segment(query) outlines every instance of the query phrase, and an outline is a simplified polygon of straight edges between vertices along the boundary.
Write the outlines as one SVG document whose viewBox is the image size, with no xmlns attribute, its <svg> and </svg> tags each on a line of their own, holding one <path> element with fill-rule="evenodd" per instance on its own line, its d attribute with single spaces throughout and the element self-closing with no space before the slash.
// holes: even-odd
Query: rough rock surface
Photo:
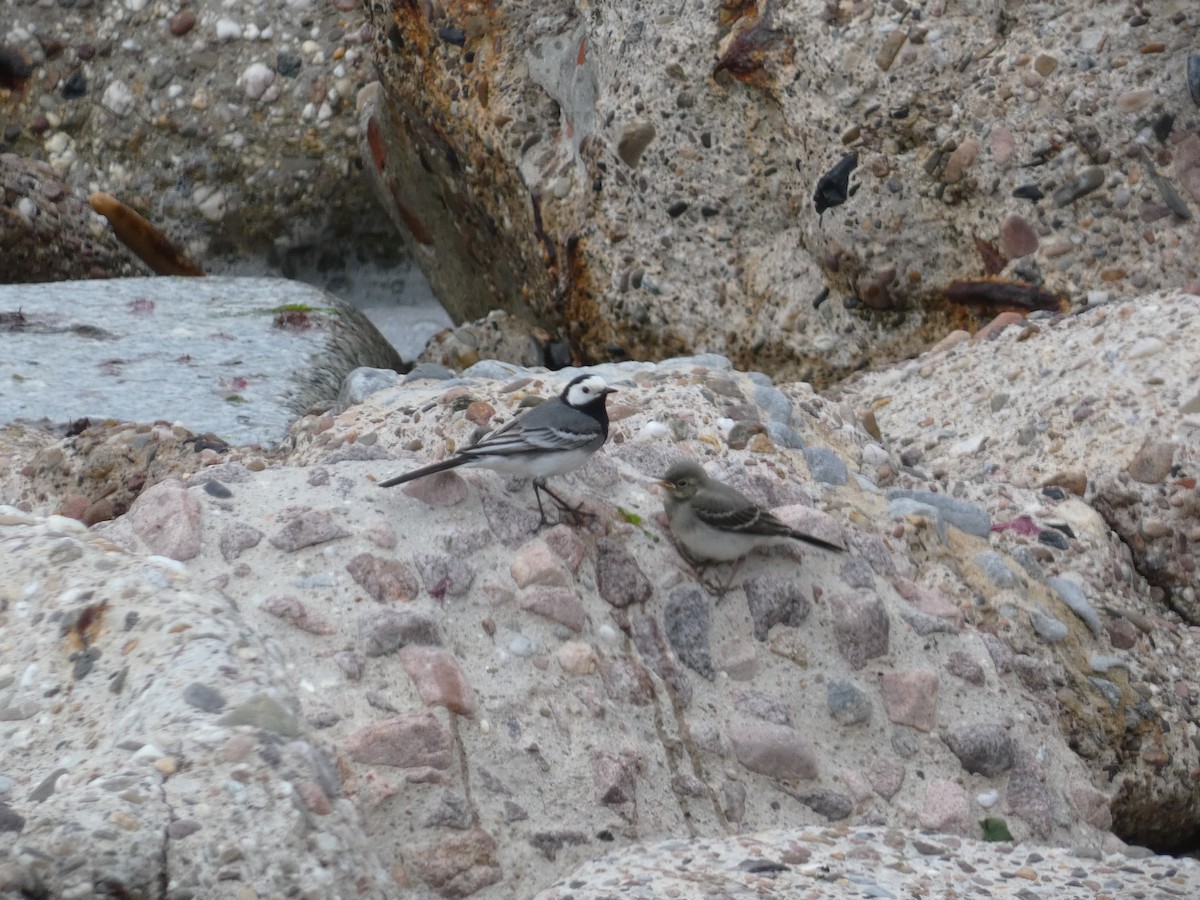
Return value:
<svg viewBox="0 0 1200 900">
<path fill-rule="evenodd" d="M 680 352 L 723 352 L 740 366 L 823 384 L 882 356 L 911 356 L 968 309 L 1079 305 L 1097 288 L 1125 294 L 1185 284 L 1200 276 L 1194 210 L 1200 209 L 1200 112 L 1189 97 L 1185 68 L 1198 23 L 1191 7 L 1051 2 L 1006 9 L 968 4 L 716 2 L 682 13 L 667 5 L 510 0 L 477 13 L 471 5 L 371 5 L 367 10 L 383 88 L 362 96 L 364 156 L 382 197 L 452 316 L 474 320 L 496 306 L 562 331 L 583 361 L 660 358 Z M 846 184 L 825 186 L 822 196 L 849 195 L 819 217 L 812 198 L 819 182 L 850 152 L 858 163 Z M 1009 287 L 981 281 L 997 273 Z"/>
<path fill-rule="evenodd" d="M 398 259 L 391 227 L 362 178 L 354 97 L 374 75 L 362 11 L 355 0 L 291 0 L 284 4 L 227 5 L 213 0 L 198 0 L 182 5 L 149 3 L 144 0 L 94 0 L 88 3 L 6 4 L 0 27 L 6 77 L 0 83 L 0 150 L 43 163 L 82 197 L 95 190 L 109 192 L 157 225 L 207 272 L 244 264 L 247 255 L 268 257 L 277 271 L 290 275 L 316 261 L 326 271 L 342 267 L 347 259 Z M 38 195 L 13 190 L 7 173 L 1 177 L 0 218 L 16 215 L 23 196 L 38 202 Z M 43 281 L 82 275 L 79 262 L 46 254 Z M 79 232 L 63 228 L 50 246 L 69 252 Z M 44 238 L 49 224 L 34 227 Z"/>
<path fill-rule="evenodd" d="M 14 828 L 0 871 L 10 884 L 32 872 L 50 886 L 84 886 L 110 874 L 106 856 L 67 870 L 50 866 L 59 790 L 98 792 L 93 838 L 114 844 L 125 889 L 177 874 L 174 860 L 123 852 L 126 829 L 157 828 L 192 882 L 221 873 L 280 891 L 335 852 L 329 888 L 393 894 L 404 886 L 448 896 L 531 896 L 598 855 L 646 840 L 840 823 L 851 846 L 859 829 L 932 829 L 933 855 L 971 848 L 984 820 L 1001 820 L 1017 841 L 1075 846 L 1086 881 L 1139 854 L 1119 839 L 1165 846 L 1200 822 L 1193 789 L 1197 630 L 1159 608 L 1116 536 L 1086 512 L 1021 484 L 920 471 L 875 439 L 850 402 L 824 400 L 802 385 L 773 383 L 714 356 L 601 368 L 614 384 L 611 443 L 584 468 L 555 485 L 596 513 L 589 526 L 534 533 L 528 485 L 476 471 L 384 492 L 375 483 L 469 440 L 481 416 L 497 425 L 568 378 L 486 361 L 454 380 L 413 377 L 339 413 L 299 419 L 285 466 L 262 459 L 254 472 L 236 448 L 154 499 L 186 522 L 168 541 L 131 514 L 91 530 L 51 517 L 61 499 L 34 489 L 20 464 L 3 482 L 0 574 L 0 728 L 22 751 L 1 763 L 0 799 Z M 715 605 L 670 543 L 651 482 L 684 453 L 785 516 L 825 516 L 849 552 L 779 551 L 746 560 L 727 598 Z M 256 833 L 309 836 L 299 870 L 271 870 L 267 845 L 225 840 L 246 827 L 240 810 L 253 808 Z M 1024 512 L 1036 523 L 1070 512 L 1075 535 L 1065 548 L 1010 525 Z M 230 825 L 183 835 L 204 817 L 179 812 L 192 803 L 214 805 L 205 786 L 222 793 Z M 1033 335 L 1050 354 L 1078 329 L 1104 325 L 1101 309 Z M 175 670 L 181 640 L 213 671 Z M 83 708 L 61 698 L 67 691 L 97 691 Z M 133 790 L 148 813 L 115 810 Z M 125 776 L 143 781 L 100 793 L 107 779 Z M 176 592 L 186 595 L 189 619 L 171 613 Z M 36 667 L 11 650 L 36 647 Z M 4 448 L 15 464 L 30 445 Z M 73 756 L 61 741 L 94 748 Z M 132 690 L 155 672 L 154 690 Z"/>
<path fill-rule="evenodd" d="M 6 388 L 0 395 L 0 421 L 45 420 L 57 426 L 88 418 L 148 422 L 166 420 L 225 441 L 272 446 L 283 438 L 292 421 L 313 406 L 327 408 L 335 402 L 346 376 L 359 366 L 405 368 L 398 354 L 358 309 L 329 293 L 301 283 L 278 279 L 158 277 L 0 287 L 0 377 Z"/>
<path fill-rule="evenodd" d="M 143 270 L 79 195 L 45 163 L 28 160 L 3 152 L 0 156 L 0 248 L 4 249 L 0 263 L 0 283 L 21 283 L 66 279 L 141 275 Z"/>
</svg>

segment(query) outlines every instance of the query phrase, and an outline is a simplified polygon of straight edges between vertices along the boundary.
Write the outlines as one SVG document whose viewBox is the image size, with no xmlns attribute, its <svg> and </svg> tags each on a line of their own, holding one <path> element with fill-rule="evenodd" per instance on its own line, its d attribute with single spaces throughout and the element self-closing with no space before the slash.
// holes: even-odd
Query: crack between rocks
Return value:
<svg viewBox="0 0 1200 900">
<path fill-rule="evenodd" d="M 691 737 L 684 711 L 672 686 L 648 665 L 648 669 L 664 689 L 670 701 L 681 743 L 691 765 L 692 772 L 705 786 L 717 820 L 727 832 L 731 830 L 716 793 L 705 776 L 705 769 L 699 757 L 699 751 Z M 680 773 L 676 752 L 671 749 L 672 741 L 666 733 L 663 722 L 663 709 L 657 690 L 654 695 L 655 714 L 654 718 L 655 728 L 667 759 L 672 778 Z M 681 810 L 685 813 L 684 818 L 690 837 L 698 836 L 692 819 L 682 798 L 677 796 L 676 801 Z M 632 649 L 634 658 L 640 658 L 635 642 L 626 637 L 626 652 Z"/>
<path fill-rule="evenodd" d="M 450 713 L 451 719 L 451 729 L 459 756 L 459 765 L 463 788 L 464 798 L 471 812 L 472 824 L 475 828 L 481 828 L 481 816 L 472 798 L 470 772 L 467 754 L 459 727 L 459 717 L 454 713 Z"/>
<path fill-rule="evenodd" d="M 168 821 L 163 827 L 162 843 L 160 857 L 159 891 L 158 892 L 159 900 L 167 900 L 170 879 L 169 874 L 169 850 L 170 838 L 169 827 L 177 819 L 167 794 L 166 787 L 167 775 L 160 776 L 159 787 L 162 802 L 168 812 Z"/>
</svg>

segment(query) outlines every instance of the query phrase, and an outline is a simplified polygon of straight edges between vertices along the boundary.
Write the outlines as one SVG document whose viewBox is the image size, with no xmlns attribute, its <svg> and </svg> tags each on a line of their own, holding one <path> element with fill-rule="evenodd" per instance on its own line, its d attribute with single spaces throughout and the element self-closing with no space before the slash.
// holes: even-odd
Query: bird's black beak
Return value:
<svg viewBox="0 0 1200 900">
<path fill-rule="evenodd" d="M 606 387 L 601 391 L 602 395 L 606 395 L 616 393 L 619 391 L 614 388 L 610 387 Z"/>
</svg>

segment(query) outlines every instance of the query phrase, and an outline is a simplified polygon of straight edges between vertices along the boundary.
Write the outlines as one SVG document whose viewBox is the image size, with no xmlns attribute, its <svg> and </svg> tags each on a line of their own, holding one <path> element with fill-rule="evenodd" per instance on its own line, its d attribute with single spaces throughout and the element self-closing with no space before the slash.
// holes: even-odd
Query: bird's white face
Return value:
<svg viewBox="0 0 1200 900">
<path fill-rule="evenodd" d="M 580 408 L 615 391 L 615 389 L 609 387 L 604 379 L 598 375 L 590 375 L 570 385 L 567 390 L 565 400 L 568 405 L 576 408 Z"/>
</svg>

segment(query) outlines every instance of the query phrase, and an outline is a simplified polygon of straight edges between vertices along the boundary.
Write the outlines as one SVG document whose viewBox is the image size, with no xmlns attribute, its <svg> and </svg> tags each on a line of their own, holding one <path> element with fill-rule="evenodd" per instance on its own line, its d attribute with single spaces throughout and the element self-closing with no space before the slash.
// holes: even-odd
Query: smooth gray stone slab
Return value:
<svg viewBox="0 0 1200 900">
<path fill-rule="evenodd" d="M 230 443 L 273 445 L 283 437 L 289 424 L 313 405 L 333 404 L 346 374 L 359 366 L 404 369 L 400 357 L 360 311 L 334 295 L 302 283 L 273 278 L 153 277 L 0 286 L 0 423 L 21 419 L 62 424 L 83 418 L 147 422 L 163 419 L 198 433 L 212 432 Z"/>
</svg>

